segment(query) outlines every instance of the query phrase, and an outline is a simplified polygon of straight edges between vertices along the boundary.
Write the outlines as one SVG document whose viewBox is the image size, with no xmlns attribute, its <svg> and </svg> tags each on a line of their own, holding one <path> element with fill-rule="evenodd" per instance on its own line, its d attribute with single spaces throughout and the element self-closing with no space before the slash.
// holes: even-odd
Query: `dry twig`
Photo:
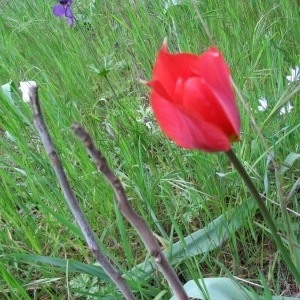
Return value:
<svg viewBox="0 0 300 300">
<path fill-rule="evenodd" d="M 77 124 L 73 124 L 73 130 L 83 142 L 88 153 L 93 159 L 97 167 L 101 172 L 114 191 L 120 210 L 124 216 L 136 230 L 146 246 L 158 267 L 168 282 L 177 300 L 187 300 L 189 299 L 177 275 L 160 248 L 154 236 L 144 220 L 134 211 L 128 200 L 123 187 L 120 181 L 109 167 L 104 156 L 95 146 L 89 134 L 85 130 L 84 128 Z"/>
<path fill-rule="evenodd" d="M 26 91 L 30 99 L 33 111 L 34 123 L 40 136 L 45 149 L 50 159 L 53 168 L 59 181 L 65 197 L 68 203 L 72 213 L 79 226 L 90 249 L 97 261 L 119 289 L 126 299 L 130 300 L 134 300 L 135 298 L 129 287 L 124 279 L 114 268 L 103 254 L 97 242 L 95 235 L 87 221 L 79 205 L 75 195 L 71 188 L 62 165 L 50 136 L 46 125 L 44 121 L 40 107 L 38 95 L 38 86 L 36 85 L 29 84 Z"/>
</svg>

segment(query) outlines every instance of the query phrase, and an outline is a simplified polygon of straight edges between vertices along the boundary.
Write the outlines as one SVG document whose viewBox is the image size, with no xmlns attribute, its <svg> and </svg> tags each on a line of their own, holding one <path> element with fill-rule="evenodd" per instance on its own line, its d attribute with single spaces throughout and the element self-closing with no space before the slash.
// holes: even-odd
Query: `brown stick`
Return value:
<svg viewBox="0 0 300 300">
<path fill-rule="evenodd" d="M 85 217 L 79 205 L 75 195 L 71 188 L 62 165 L 50 136 L 46 125 L 44 121 L 40 107 L 38 95 L 38 89 L 37 85 L 28 86 L 28 93 L 33 111 L 34 123 L 40 136 L 45 149 L 50 159 L 53 168 L 59 181 L 65 197 L 73 215 L 79 226 L 90 249 L 97 261 L 119 289 L 126 299 L 130 300 L 134 300 L 135 298 L 129 287 L 124 279 L 114 268 L 103 254 L 97 242 L 95 235 Z"/>
<path fill-rule="evenodd" d="M 179 279 L 174 270 L 164 255 L 151 231 L 144 220 L 134 211 L 128 200 L 123 187 L 120 181 L 109 167 L 104 156 L 95 146 L 89 134 L 85 130 L 84 128 L 77 124 L 73 124 L 73 129 L 75 133 L 83 142 L 88 153 L 93 159 L 97 167 L 102 174 L 113 189 L 121 212 L 124 216 L 136 230 L 146 246 L 158 267 L 168 282 L 177 300 L 187 300 L 189 299 Z"/>
</svg>

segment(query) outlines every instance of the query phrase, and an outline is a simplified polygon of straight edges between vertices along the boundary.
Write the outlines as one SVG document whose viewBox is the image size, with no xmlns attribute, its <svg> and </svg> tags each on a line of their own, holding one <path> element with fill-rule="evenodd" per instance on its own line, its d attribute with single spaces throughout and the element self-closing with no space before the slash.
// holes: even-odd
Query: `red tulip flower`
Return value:
<svg viewBox="0 0 300 300">
<path fill-rule="evenodd" d="M 164 42 L 159 52 L 153 71 L 153 79 L 145 84 L 152 88 L 151 95 L 151 104 L 157 121 L 163 132 L 179 146 L 188 149 L 196 149 L 209 152 L 224 151 L 230 150 L 231 146 L 231 142 L 239 141 L 240 131 L 240 119 L 234 93 L 230 83 L 230 71 L 221 54 L 216 48 L 212 47 L 200 56 L 188 53 L 169 54 L 166 42 Z"/>
</svg>

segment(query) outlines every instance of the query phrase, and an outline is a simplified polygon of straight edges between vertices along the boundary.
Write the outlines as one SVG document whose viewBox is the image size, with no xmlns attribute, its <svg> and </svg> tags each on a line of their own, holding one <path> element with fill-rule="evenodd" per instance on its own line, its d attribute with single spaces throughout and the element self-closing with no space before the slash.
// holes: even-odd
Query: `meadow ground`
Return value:
<svg viewBox="0 0 300 300">
<path fill-rule="evenodd" d="M 300 290 L 278 252 L 267 227 L 250 194 L 224 153 L 211 154 L 181 149 L 165 137 L 157 125 L 149 103 L 149 89 L 140 83 L 139 79 L 150 80 L 157 53 L 165 36 L 171 52 L 191 52 L 199 54 L 211 46 L 211 41 L 203 27 L 192 1 L 169 1 L 157 0 L 115 1 L 73 1 L 72 10 L 77 19 L 74 27 L 70 27 L 64 18 L 55 17 L 51 12 L 56 1 L 31 1 L 0 1 L 0 83 L 3 91 L 0 95 L 0 287 L 0 299 L 117 299 L 121 297 L 116 289 L 97 267 L 67 206 L 58 183 L 34 126 L 30 105 L 23 102 L 18 87 L 20 81 L 35 80 L 38 84 L 44 116 L 70 181 L 82 208 L 97 235 L 106 255 L 127 279 L 138 299 L 168 299 L 172 296 L 167 284 L 159 272 L 149 272 L 134 280 L 135 265 L 148 262 L 149 256 L 135 232 L 121 216 L 114 201 L 113 193 L 95 167 L 71 129 L 73 120 L 83 124 L 107 158 L 109 164 L 124 185 L 130 202 L 147 222 L 164 249 L 172 250 L 172 245 L 221 217 L 223 221 L 216 224 L 216 231 L 228 230 L 228 238 L 220 237 L 213 241 L 203 235 L 196 244 L 181 244 L 181 258 L 169 257 L 182 283 L 199 278 L 233 276 L 252 291 L 272 300 L 271 295 L 295 296 Z M 233 149 L 244 165 L 261 194 L 265 196 L 266 203 L 291 256 L 300 270 L 299 235 L 300 163 L 299 78 L 300 8 L 299 1 L 291 0 L 224 1 L 213 0 L 196 3 L 217 47 L 221 50 L 231 70 L 233 79 L 238 87 L 279 166 L 277 175 L 266 148 L 245 108 L 237 96 L 242 124 L 241 142 L 233 144 Z"/>
</svg>

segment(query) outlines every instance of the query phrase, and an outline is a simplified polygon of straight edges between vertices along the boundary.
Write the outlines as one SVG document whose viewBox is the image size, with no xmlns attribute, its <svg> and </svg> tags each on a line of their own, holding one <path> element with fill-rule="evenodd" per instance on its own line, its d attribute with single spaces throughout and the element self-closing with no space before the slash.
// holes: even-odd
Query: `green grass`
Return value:
<svg viewBox="0 0 300 300">
<path fill-rule="evenodd" d="M 203 28 L 191 3 L 172 7 L 164 14 L 163 1 L 99 1 L 93 6 L 83 5 L 83 1 L 74 1 L 73 8 L 74 14 L 79 16 L 78 26 L 70 29 L 65 20 L 54 17 L 51 12 L 52 3 L 38 0 L 34 2 L 1 1 L 0 6 L 0 86 L 12 80 L 14 88 L 13 101 L 9 101 L 4 94 L 0 94 L 0 275 L 0 299 L 75 299 L 79 293 L 95 293 L 102 299 L 115 299 L 119 296 L 114 286 L 109 284 L 106 275 L 81 263 L 92 265 L 94 261 L 68 208 L 46 154 L 34 127 L 30 107 L 23 102 L 17 88 L 19 81 L 35 80 L 39 86 L 42 110 L 74 191 L 105 252 L 124 275 L 148 257 L 147 253 L 135 232 L 121 217 L 113 200 L 112 191 L 95 168 L 70 128 L 74 120 L 83 124 L 90 133 L 125 187 L 129 200 L 163 242 L 165 247 L 204 227 L 219 216 L 250 200 L 251 196 L 224 154 L 210 154 L 180 149 L 164 137 L 156 123 L 149 107 L 149 90 L 138 82 L 138 78 L 150 79 L 153 64 L 164 37 L 168 38 L 169 50 L 201 53 L 210 46 L 210 41 Z M 289 86 L 285 77 L 290 73 L 289 68 L 299 65 L 300 18 L 298 1 L 221 1 L 199 1 L 198 7 L 213 37 L 214 42 L 223 53 L 231 69 L 233 77 L 245 99 L 281 167 L 289 152 L 299 153 L 299 82 Z M 226 276 L 225 267 L 233 275 L 270 288 L 273 294 L 291 295 L 299 290 L 280 257 L 259 212 L 254 215 L 250 213 L 243 220 L 243 226 L 220 247 L 208 253 L 188 258 L 174 265 L 183 283 L 193 278 Z M 271 165 L 267 163 L 266 149 L 252 125 L 248 114 L 239 101 L 240 112 L 242 119 L 242 140 L 233 147 L 260 191 L 275 202 L 280 203 L 278 183 Z M 152 299 L 162 291 L 166 291 L 162 299 L 169 299 L 172 294 L 159 272 L 137 281 L 128 281 L 139 299 Z M 284 209 L 267 202 L 270 211 L 280 231 L 299 245 L 299 217 L 290 211 L 288 216 L 294 239 L 287 232 Z M 299 177 L 299 159 L 281 176 L 281 193 L 287 195 Z M 299 188 L 285 206 L 299 213 Z M 105 79 L 92 71 L 90 65 L 100 69 L 111 68 L 107 76 L 112 86 L 113 92 Z M 279 116 L 279 108 L 289 99 L 295 107 L 292 113 Z M 269 108 L 264 112 L 257 111 L 258 99 L 264 95 L 269 101 Z M 146 116 L 149 120 L 150 130 L 141 119 Z M 92 27 L 83 24 L 87 19 Z M 224 178 L 215 172 L 227 174 Z M 88 299 L 86 294 L 78 299 Z"/>
</svg>

